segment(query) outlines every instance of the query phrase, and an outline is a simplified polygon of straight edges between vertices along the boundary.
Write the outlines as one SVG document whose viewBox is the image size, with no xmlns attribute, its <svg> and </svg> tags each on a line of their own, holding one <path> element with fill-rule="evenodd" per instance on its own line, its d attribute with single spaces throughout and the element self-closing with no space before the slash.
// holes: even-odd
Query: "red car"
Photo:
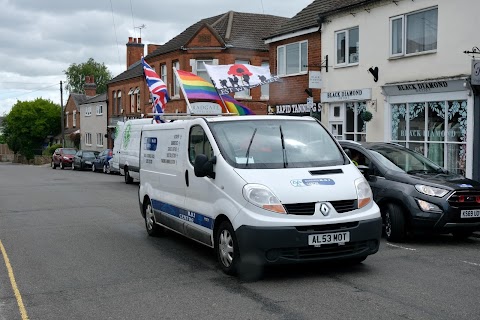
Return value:
<svg viewBox="0 0 480 320">
<path fill-rule="evenodd" d="M 66 167 L 67 167 L 71 168 L 72 166 L 74 156 L 77 152 L 76 149 L 72 148 L 58 148 L 58 150 L 57 148 L 52 156 L 51 165 L 52 169 L 57 169 L 55 168 L 59 166 L 62 170 Z"/>
</svg>

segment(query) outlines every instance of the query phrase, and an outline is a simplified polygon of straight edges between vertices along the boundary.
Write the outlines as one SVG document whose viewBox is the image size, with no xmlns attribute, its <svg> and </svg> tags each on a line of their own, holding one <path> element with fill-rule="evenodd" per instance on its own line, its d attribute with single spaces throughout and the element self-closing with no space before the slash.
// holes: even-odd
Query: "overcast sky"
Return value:
<svg viewBox="0 0 480 320">
<path fill-rule="evenodd" d="M 24 101 L 41 97 L 60 104 L 60 81 L 66 82 L 64 71 L 73 63 L 81 64 L 91 58 L 106 65 L 114 77 L 125 70 L 126 60 L 125 56 L 128 37 L 140 37 L 140 29 L 135 27 L 146 25 L 141 30 L 142 43 L 163 44 L 196 22 L 204 18 L 230 11 L 260 13 L 292 17 L 314 0 L 246 0 L 242 1 L 228 0 L 122 0 L 0 0 L 0 116 L 8 112 L 17 100 Z M 64 92 L 64 105 L 68 97 Z"/>
</svg>

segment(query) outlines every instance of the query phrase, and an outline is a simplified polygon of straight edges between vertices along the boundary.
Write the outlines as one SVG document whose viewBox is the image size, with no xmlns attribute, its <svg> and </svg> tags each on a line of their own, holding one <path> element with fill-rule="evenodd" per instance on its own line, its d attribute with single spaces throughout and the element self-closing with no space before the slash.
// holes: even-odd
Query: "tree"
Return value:
<svg viewBox="0 0 480 320">
<path fill-rule="evenodd" d="M 67 78 L 67 84 L 66 89 L 72 93 L 84 93 L 85 76 L 94 76 L 94 80 L 97 86 L 97 93 L 101 94 L 107 92 L 107 82 L 111 80 L 112 76 L 107 68 L 104 63 L 98 63 L 91 57 L 87 62 L 79 64 L 72 63 L 68 68 L 69 69 L 63 71 Z"/>
<path fill-rule="evenodd" d="M 33 159 L 34 155 L 34 150 L 41 149 L 46 138 L 50 135 L 55 135 L 61 132 L 61 107 L 49 100 L 38 98 L 33 101 L 19 101 L 14 105 L 9 113 L 4 120 L 4 136 L 7 144 L 14 153 L 20 153 L 28 159 Z"/>
</svg>

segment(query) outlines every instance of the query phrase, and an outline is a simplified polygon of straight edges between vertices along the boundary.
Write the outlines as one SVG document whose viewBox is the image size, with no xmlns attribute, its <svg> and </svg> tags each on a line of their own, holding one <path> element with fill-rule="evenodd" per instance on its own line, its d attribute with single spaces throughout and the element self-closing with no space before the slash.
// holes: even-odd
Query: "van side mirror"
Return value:
<svg viewBox="0 0 480 320">
<path fill-rule="evenodd" d="M 194 170 L 195 176 L 200 177 L 204 177 L 206 176 L 215 179 L 215 173 L 213 169 L 213 166 L 216 162 L 216 156 L 212 157 L 212 159 L 208 160 L 207 156 L 203 154 L 200 154 L 195 157 L 194 166 Z"/>
<path fill-rule="evenodd" d="M 370 170 L 369 166 L 363 165 L 358 165 L 357 167 L 359 171 L 363 174 L 366 180 L 369 180 L 370 176 L 370 174 L 371 170 Z"/>
</svg>

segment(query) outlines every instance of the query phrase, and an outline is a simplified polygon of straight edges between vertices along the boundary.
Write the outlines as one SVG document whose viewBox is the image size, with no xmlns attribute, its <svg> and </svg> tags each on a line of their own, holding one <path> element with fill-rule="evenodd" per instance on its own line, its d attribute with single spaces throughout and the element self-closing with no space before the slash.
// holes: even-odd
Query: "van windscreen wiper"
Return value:
<svg viewBox="0 0 480 320">
<path fill-rule="evenodd" d="M 287 155 L 286 153 L 284 137 L 283 132 L 281 124 L 279 127 L 280 131 L 281 142 L 282 146 L 282 150 L 283 160 L 284 167 L 285 169 L 288 165 Z"/>
<path fill-rule="evenodd" d="M 251 137 L 248 148 L 247 149 L 245 157 L 246 157 L 246 167 L 248 166 L 249 158 L 249 154 L 252 143 L 254 138 L 257 131 L 257 129 L 256 127 Z"/>
</svg>

